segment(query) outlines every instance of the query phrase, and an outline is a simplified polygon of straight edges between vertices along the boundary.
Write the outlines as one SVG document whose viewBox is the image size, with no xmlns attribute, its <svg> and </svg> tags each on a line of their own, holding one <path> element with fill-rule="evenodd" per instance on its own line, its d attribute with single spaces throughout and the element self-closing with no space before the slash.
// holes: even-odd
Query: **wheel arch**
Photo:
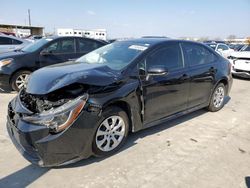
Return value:
<svg viewBox="0 0 250 188">
<path fill-rule="evenodd" d="M 116 100 L 118 101 L 113 101 L 110 103 L 105 105 L 103 109 L 104 110 L 109 107 L 116 106 L 122 109 L 127 114 L 129 122 L 129 132 L 132 132 L 134 129 L 133 116 L 130 105 L 126 101 L 120 100 Z"/>
<path fill-rule="evenodd" d="M 228 95 L 228 89 L 229 83 L 227 79 L 228 78 L 223 78 L 219 80 L 216 84 L 214 88 L 214 89 L 219 85 L 217 84 L 223 83 L 226 89 L 226 95 Z"/>
<path fill-rule="evenodd" d="M 12 79 L 14 75 L 18 72 L 23 71 L 28 71 L 33 72 L 31 68 L 26 67 L 22 67 L 14 71 L 11 75 L 9 79 L 9 84 L 11 84 Z"/>
</svg>

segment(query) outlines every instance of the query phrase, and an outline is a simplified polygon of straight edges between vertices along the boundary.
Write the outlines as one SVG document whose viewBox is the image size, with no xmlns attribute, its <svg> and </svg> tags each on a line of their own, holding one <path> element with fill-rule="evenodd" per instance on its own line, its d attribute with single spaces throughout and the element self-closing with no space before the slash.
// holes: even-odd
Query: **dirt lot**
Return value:
<svg viewBox="0 0 250 188">
<path fill-rule="evenodd" d="M 130 135 L 127 143 L 121 152 L 115 155 L 105 159 L 91 158 L 66 167 L 56 168 L 50 169 L 42 168 L 32 165 L 23 158 L 14 147 L 9 139 L 5 128 L 7 103 L 16 94 L 0 94 L 0 187 L 112 187 L 195 187 L 199 188 L 210 187 L 250 187 L 250 80 L 246 80 L 234 79 L 233 87 L 227 103 L 223 109 L 217 113 L 213 113 L 202 110 L 193 113 L 173 121 Z"/>
</svg>

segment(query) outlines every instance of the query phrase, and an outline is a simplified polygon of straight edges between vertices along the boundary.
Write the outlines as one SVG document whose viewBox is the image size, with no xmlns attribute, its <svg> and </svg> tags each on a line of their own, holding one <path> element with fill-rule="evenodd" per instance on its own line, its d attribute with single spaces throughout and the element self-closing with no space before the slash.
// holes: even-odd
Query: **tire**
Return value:
<svg viewBox="0 0 250 188">
<path fill-rule="evenodd" d="M 214 90 L 214 91 L 210 100 L 210 105 L 209 103 L 208 109 L 209 111 L 214 112 L 218 111 L 223 108 L 224 104 L 224 102 L 226 91 L 225 85 L 223 83 L 219 83 Z"/>
<path fill-rule="evenodd" d="M 100 157 L 108 156 L 113 154 L 119 150 L 122 147 L 126 140 L 128 135 L 129 129 L 129 123 L 127 113 L 120 108 L 115 106 L 111 106 L 113 107 L 108 107 L 102 114 L 102 116 L 98 122 L 97 124 L 97 128 L 93 139 L 92 145 L 92 149 L 95 156 Z"/>
<path fill-rule="evenodd" d="M 28 78 L 28 77 L 31 73 L 31 72 L 26 70 L 22 70 L 17 72 L 12 76 L 10 83 L 13 90 L 18 91 L 23 87 L 24 87 Z"/>
</svg>

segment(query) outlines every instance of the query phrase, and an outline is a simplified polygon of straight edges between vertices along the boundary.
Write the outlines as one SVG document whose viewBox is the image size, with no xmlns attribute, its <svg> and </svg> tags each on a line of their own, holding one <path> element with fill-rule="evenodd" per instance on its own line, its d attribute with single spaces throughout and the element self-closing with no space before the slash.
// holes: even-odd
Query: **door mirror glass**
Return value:
<svg viewBox="0 0 250 188">
<path fill-rule="evenodd" d="M 149 75 L 164 75 L 168 73 L 168 70 L 164 67 L 150 67 L 147 72 L 148 72 Z"/>
</svg>

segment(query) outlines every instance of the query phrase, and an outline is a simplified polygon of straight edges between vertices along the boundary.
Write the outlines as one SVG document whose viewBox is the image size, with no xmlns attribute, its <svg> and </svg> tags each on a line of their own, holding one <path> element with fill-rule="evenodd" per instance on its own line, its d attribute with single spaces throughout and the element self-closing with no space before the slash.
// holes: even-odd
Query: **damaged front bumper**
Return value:
<svg viewBox="0 0 250 188">
<path fill-rule="evenodd" d="M 17 97 L 11 101 L 8 108 L 7 126 L 8 133 L 12 141 L 21 154 L 29 161 L 42 167 L 57 166 L 68 164 L 82 159 L 87 158 L 92 154 L 92 139 L 93 139 L 96 127 L 95 126 L 98 119 L 97 113 L 89 112 L 84 108 L 81 113 L 70 127 L 61 132 L 54 134 L 50 132 L 48 127 L 35 124 L 30 124 L 23 120 L 22 116 L 27 110 L 20 103 Z"/>
<path fill-rule="evenodd" d="M 244 59 L 240 58 L 242 59 L 234 59 L 232 60 L 231 58 L 230 62 L 232 65 L 232 74 L 235 76 L 237 76 L 245 78 L 250 78 L 250 60 L 248 59 Z"/>
</svg>

